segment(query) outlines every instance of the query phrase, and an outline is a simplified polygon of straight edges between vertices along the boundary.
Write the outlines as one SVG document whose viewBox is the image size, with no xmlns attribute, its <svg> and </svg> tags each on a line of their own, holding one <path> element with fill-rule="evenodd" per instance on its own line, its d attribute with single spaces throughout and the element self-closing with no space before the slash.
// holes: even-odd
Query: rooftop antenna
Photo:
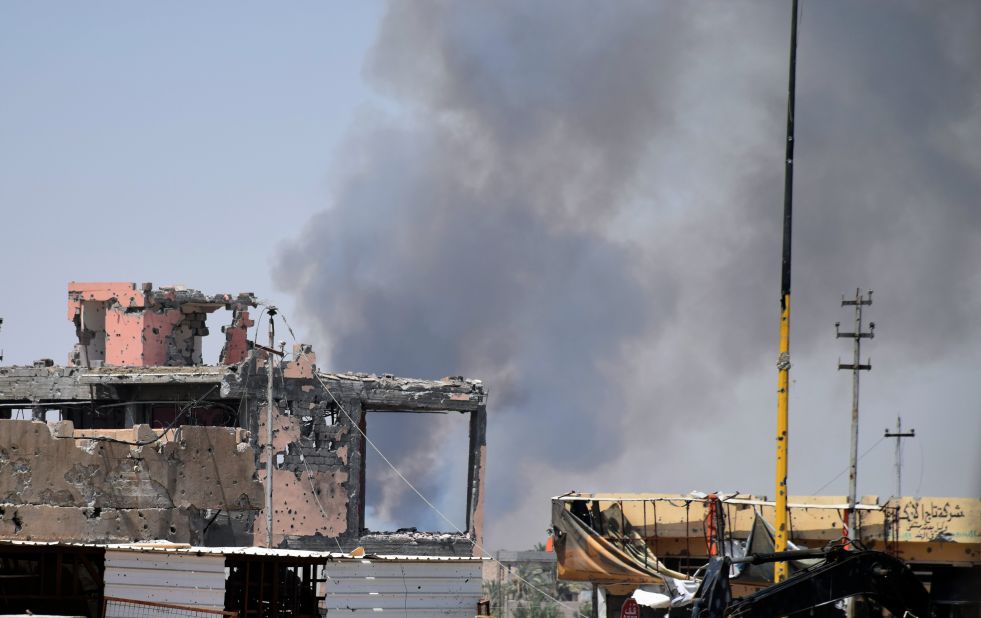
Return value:
<svg viewBox="0 0 981 618">
<path fill-rule="evenodd" d="M 789 349 L 790 335 L 791 249 L 793 180 L 795 95 L 798 12 L 798 0 L 794 0 L 792 6 L 792 16 L 789 69 L 783 222 L 781 293 L 780 300 L 781 308 L 779 336 L 777 421 L 776 444 L 776 486 L 774 526 L 775 530 L 774 551 L 781 552 L 787 549 L 789 528 L 787 507 L 788 491 L 788 427 L 789 421 L 788 406 L 790 358 Z M 774 582 L 780 582 L 788 577 L 788 566 L 786 562 L 775 562 L 774 567 Z"/>
</svg>

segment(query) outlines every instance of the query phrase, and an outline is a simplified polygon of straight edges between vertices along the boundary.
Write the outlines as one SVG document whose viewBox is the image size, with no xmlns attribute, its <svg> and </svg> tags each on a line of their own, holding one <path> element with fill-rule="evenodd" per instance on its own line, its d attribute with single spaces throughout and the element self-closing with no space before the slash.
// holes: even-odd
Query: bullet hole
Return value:
<svg viewBox="0 0 981 618">
<path fill-rule="evenodd" d="M 177 529 L 176 526 L 172 525 L 169 528 L 169 533 L 173 535 L 177 533 Z"/>
</svg>

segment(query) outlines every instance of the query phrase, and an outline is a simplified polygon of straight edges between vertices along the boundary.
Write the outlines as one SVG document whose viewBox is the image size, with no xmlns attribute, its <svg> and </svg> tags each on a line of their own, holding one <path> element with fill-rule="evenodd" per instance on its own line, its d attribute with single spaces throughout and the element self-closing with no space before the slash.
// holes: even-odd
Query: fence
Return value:
<svg viewBox="0 0 981 618">
<path fill-rule="evenodd" d="M 104 596 L 102 618 L 237 618 L 239 613 L 235 612 L 190 606 Z"/>
</svg>

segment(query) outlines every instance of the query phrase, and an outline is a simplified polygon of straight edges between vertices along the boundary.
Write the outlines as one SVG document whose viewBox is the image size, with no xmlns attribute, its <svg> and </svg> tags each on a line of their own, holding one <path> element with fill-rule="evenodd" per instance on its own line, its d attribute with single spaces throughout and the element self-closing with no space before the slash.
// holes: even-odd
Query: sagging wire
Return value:
<svg viewBox="0 0 981 618">
<path fill-rule="evenodd" d="M 324 519 L 325 523 L 329 523 L 330 519 L 319 498 L 319 492 L 314 484 L 314 480 L 311 472 L 305 460 L 302 450 L 302 445 L 301 443 L 300 448 L 299 458 L 305 469 L 310 488 L 316 503 L 320 510 Z M 338 538 L 335 535 L 333 538 L 340 553 L 345 553 L 339 542 Z"/>
<path fill-rule="evenodd" d="M 329 524 L 330 519 L 319 498 L 319 492 L 317 488 L 314 484 L 314 479 L 311 471 L 306 461 L 303 452 L 302 437 L 300 442 L 291 442 L 290 445 L 296 445 L 299 451 L 299 458 L 304 467 L 311 492 L 320 511 L 324 519 L 324 522 Z M 279 373 L 281 387 L 284 393 L 286 389 L 285 382 L 285 378 L 281 370 Z M 345 553 L 336 536 L 333 538 L 340 553 Z M 295 336 L 287 324 L 287 327 L 295 344 Z"/>
<path fill-rule="evenodd" d="M 103 436 L 59 436 L 60 439 L 87 440 L 98 442 L 104 442 L 124 444 L 124 445 L 141 447 L 150 445 L 155 443 L 162 439 L 169 431 L 175 427 L 177 423 L 188 411 L 193 409 L 206 400 L 209 395 L 217 389 L 220 385 L 215 385 L 203 395 L 187 404 L 176 414 L 174 419 L 161 433 L 151 440 L 143 440 L 129 441 Z"/>
<path fill-rule="evenodd" d="M 330 521 L 329 517 L 319 498 L 319 493 L 316 488 L 311 470 L 309 468 L 302 451 L 302 444 L 298 444 L 299 456 L 306 472 L 308 482 L 315 501 L 326 523 Z M 255 327 L 252 342 L 257 341 L 259 330 L 263 316 L 267 313 L 269 303 L 259 303 L 258 306 L 262 307 L 262 310 L 255 320 Z M 242 409 L 248 398 L 248 388 L 244 388 L 239 404 L 239 412 L 241 415 Z M 284 322 L 292 338 L 294 343 L 296 343 L 295 335 L 286 318 L 280 311 L 278 314 Z M 244 380 L 246 384 L 252 378 L 255 363 L 249 363 L 249 368 Z M 281 371 L 279 375 L 282 389 L 285 391 L 285 379 Z M 338 539 L 334 537 L 339 552 L 344 553 Z"/>
<path fill-rule="evenodd" d="M 458 533 L 467 537 L 467 533 L 458 526 L 444 514 L 419 490 L 415 487 L 374 443 L 354 420 L 343 405 L 339 402 L 325 382 L 318 373 L 313 373 L 321 385 L 348 420 L 366 442 L 383 460 L 396 475 L 435 513 L 448 524 Z M 472 546 L 480 552 L 482 556 L 488 558 L 502 567 L 511 575 L 557 605 L 572 609 L 570 606 L 544 591 L 528 580 L 513 572 L 512 568 L 504 564 L 492 556 L 474 539 L 467 538 Z M 580 616 L 586 616 L 577 609 L 573 609 Z"/>
<path fill-rule="evenodd" d="M 849 470 L 850 466 L 844 468 L 831 479 L 814 492 L 812 492 L 812 495 L 819 495 L 822 490 L 823 490 Z M 886 439 L 884 435 L 875 443 L 860 455 L 856 462 L 860 461 L 869 453 Z"/>
<path fill-rule="evenodd" d="M 256 308 L 261 308 L 260 313 L 254 321 L 254 328 L 252 340 L 249 341 L 246 334 L 247 343 L 250 343 L 254 346 L 248 350 L 253 352 L 255 343 L 258 341 L 258 334 L 262 319 L 271 305 L 266 302 L 257 301 Z M 248 372 L 244 377 L 243 382 L 246 386 L 243 390 L 239 402 L 239 407 L 238 412 L 240 419 L 243 415 L 243 411 L 248 400 L 248 384 L 253 375 L 255 367 L 255 361 L 248 363 Z"/>
<path fill-rule="evenodd" d="M 296 338 L 294 332 L 285 315 L 280 309 L 279 314 L 285 325 L 292 339 L 294 344 L 296 343 Z"/>
<path fill-rule="evenodd" d="M 472 546 L 480 552 L 481 556 L 488 559 L 502 567 L 507 573 L 558 606 L 573 610 L 576 616 L 588 617 L 577 608 L 573 608 L 537 586 L 513 571 L 513 569 L 492 556 L 482 545 L 472 538 L 443 513 L 418 489 L 401 472 L 369 437 L 336 397 L 317 371 L 313 374 L 334 403 L 369 446 L 379 455 L 386 464 L 407 487 L 414 493 L 436 514 L 454 530 L 468 539 Z M 292 330 L 288 325 L 286 318 L 280 310 L 279 315 L 284 321 L 295 343 L 295 337 Z"/>
</svg>

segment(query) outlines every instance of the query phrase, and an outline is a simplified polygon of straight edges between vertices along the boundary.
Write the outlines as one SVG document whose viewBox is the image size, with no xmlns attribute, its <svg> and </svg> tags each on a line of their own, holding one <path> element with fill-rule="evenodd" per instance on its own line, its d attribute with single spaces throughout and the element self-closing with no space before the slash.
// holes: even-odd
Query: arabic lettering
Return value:
<svg viewBox="0 0 981 618">
<path fill-rule="evenodd" d="M 899 519 L 901 523 L 901 535 L 911 540 L 924 541 L 952 541 L 957 536 L 963 536 L 963 531 L 949 529 L 953 521 L 965 517 L 964 510 L 960 504 L 947 501 L 942 503 L 924 500 L 910 500 L 905 502 L 900 511 Z"/>
</svg>

